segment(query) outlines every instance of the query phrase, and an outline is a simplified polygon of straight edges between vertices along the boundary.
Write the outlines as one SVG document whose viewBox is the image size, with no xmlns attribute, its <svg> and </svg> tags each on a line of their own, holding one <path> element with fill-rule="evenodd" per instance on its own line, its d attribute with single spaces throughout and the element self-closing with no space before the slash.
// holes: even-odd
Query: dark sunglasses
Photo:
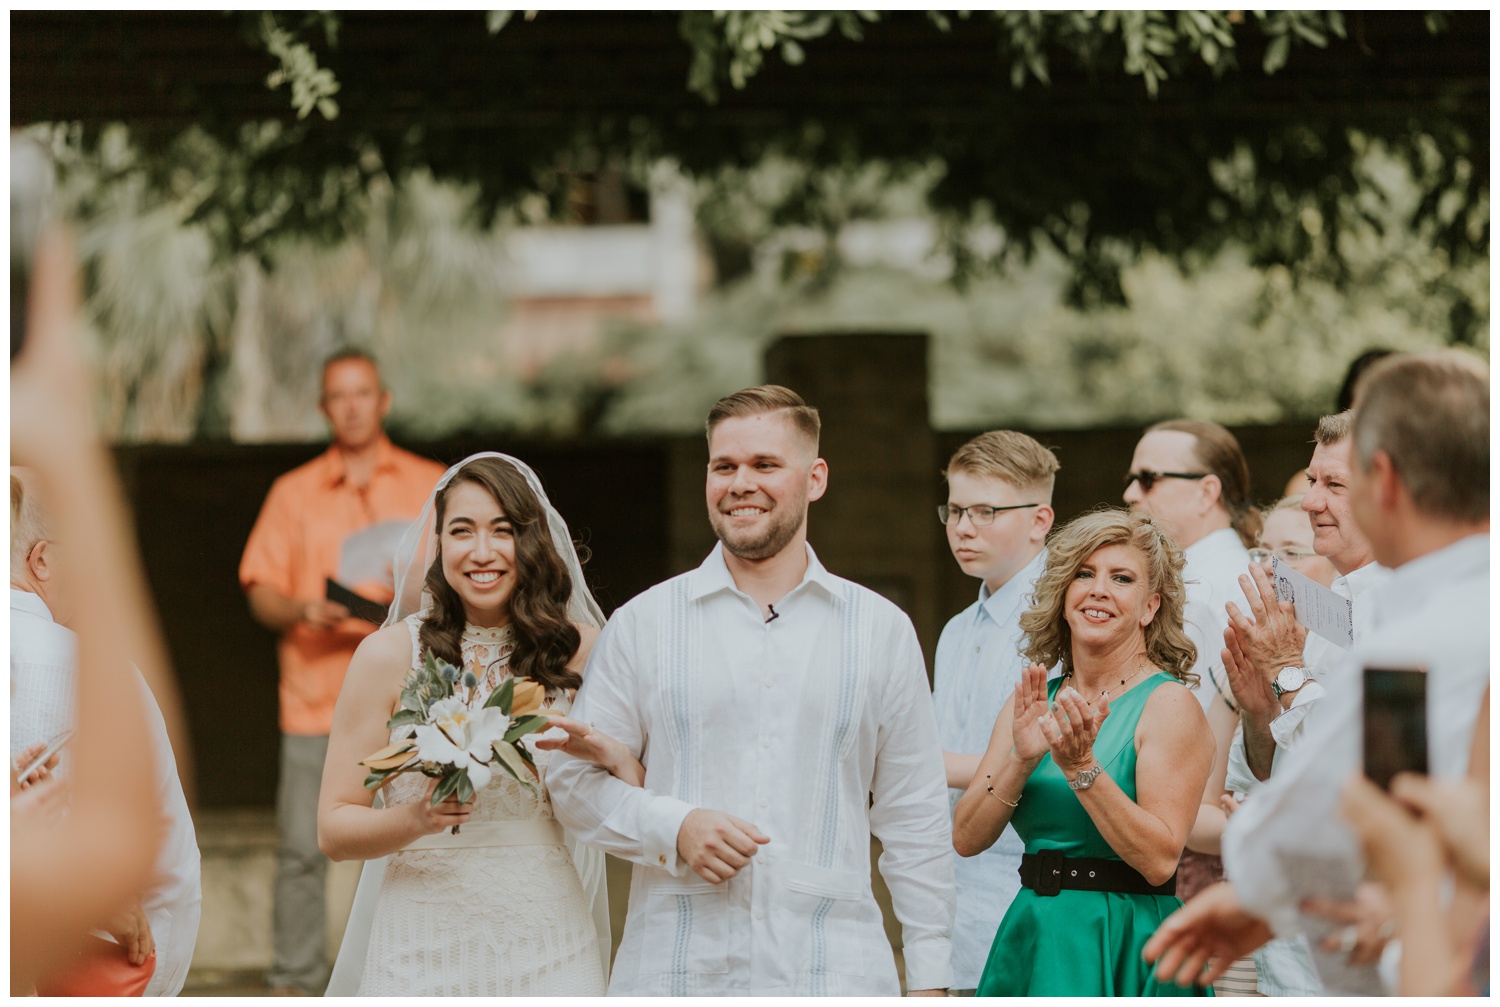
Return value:
<svg viewBox="0 0 1500 1007">
<path fill-rule="evenodd" d="M 1140 471 L 1128 473 L 1125 478 L 1125 486 L 1127 490 L 1132 482 L 1139 481 L 1143 493 L 1150 493 L 1158 480 L 1170 478 L 1175 479 L 1198 480 L 1206 477 L 1209 473 L 1195 473 L 1161 472 L 1149 470 L 1140 470 Z"/>
</svg>

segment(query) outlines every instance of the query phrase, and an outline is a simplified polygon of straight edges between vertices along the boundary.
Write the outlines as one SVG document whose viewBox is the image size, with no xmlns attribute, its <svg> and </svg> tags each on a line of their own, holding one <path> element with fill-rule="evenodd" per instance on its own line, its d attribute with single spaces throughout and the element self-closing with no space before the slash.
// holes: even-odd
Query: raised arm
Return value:
<svg viewBox="0 0 1500 1007">
<path fill-rule="evenodd" d="M 955 810 L 953 833 L 953 847 L 962 857 L 974 856 L 993 845 L 1009 822 L 1025 783 L 1048 750 L 1040 725 L 1041 718 L 1048 717 L 1046 669 L 1034 663 L 1024 671 L 1012 697 L 1005 704 L 996 720 L 989 744 Z"/>
<path fill-rule="evenodd" d="M 411 657 L 410 635 L 406 625 L 396 625 L 376 632 L 362 641 L 353 656 L 335 708 L 318 805 L 319 849 L 333 860 L 372 859 L 398 851 L 419 838 L 468 821 L 474 803 L 460 804 L 451 797 L 434 808 L 427 799 L 377 809 L 373 807 L 373 793 L 362 785 L 369 770 L 358 762 L 389 744 L 388 720 L 394 710 Z M 437 781 L 433 779 L 427 788 L 429 797 Z"/>
<path fill-rule="evenodd" d="M 25 350 L 13 363 L 11 374 L 11 448 L 13 464 L 33 467 L 46 486 L 59 539 L 68 543 L 60 552 L 61 573 L 71 586 L 77 614 L 77 732 L 72 749 L 72 809 L 65 821 L 13 799 L 11 822 L 11 938 L 12 992 L 26 993 L 33 979 L 67 957 L 88 928 L 128 904 L 143 889 L 163 833 L 145 701 L 126 656 L 139 660 L 180 743 L 175 689 L 113 462 L 92 426 L 92 385 L 75 343 L 79 278 L 69 240 L 59 232 L 48 232 L 39 242 Z M 47 793 L 40 786 L 29 792 L 41 800 Z"/>
<path fill-rule="evenodd" d="M 1153 885 L 1164 883 L 1175 872 L 1191 826 L 1195 819 L 1214 760 L 1213 740 L 1198 701 L 1186 688 L 1173 682 L 1158 686 L 1148 698 L 1136 730 L 1137 759 L 1135 780 L 1136 800 L 1132 801 L 1106 771 L 1088 789 L 1077 791 L 1078 799 L 1109 846 Z M 1053 760 L 1070 780 L 1094 763 L 1091 749 L 1084 758 L 1064 744 L 1052 743 Z M 1082 701 L 1071 689 L 1060 692 L 1056 703 L 1066 716 L 1052 720 L 1066 734 L 1067 722 L 1082 723 L 1088 719 Z"/>
</svg>

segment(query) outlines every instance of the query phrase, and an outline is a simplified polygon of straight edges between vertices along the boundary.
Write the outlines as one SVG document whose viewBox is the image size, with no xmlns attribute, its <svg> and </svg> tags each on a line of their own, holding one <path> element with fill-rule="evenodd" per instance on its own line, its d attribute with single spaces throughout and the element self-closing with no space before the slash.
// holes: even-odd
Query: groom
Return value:
<svg viewBox="0 0 1500 1007">
<path fill-rule="evenodd" d="M 949 982 L 949 938 L 954 902 L 945 776 L 923 661 L 911 622 L 894 604 L 826 571 L 806 542 L 807 506 L 827 490 L 827 463 L 818 456 L 819 414 L 788 388 L 763 385 L 720 399 L 708 416 L 707 513 L 720 543 L 699 568 L 648 590 L 615 612 L 593 650 L 572 715 L 625 742 L 646 767 L 645 789 L 630 786 L 585 761 L 559 757 L 548 778 L 558 819 L 587 843 L 634 862 L 628 918 L 609 987 L 614 995 L 893 995 L 900 992 L 894 962 L 870 884 L 870 834 L 882 841 L 881 869 L 903 928 L 906 977 L 912 991 L 941 996 Z"/>
</svg>

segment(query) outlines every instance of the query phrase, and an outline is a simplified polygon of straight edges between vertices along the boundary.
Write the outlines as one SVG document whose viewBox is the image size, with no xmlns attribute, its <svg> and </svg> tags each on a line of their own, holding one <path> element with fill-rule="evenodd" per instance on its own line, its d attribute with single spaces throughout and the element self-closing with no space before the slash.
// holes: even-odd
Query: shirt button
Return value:
<svg viewBox="0 0 1500 1007">
<path fill-rule="evenodd" d="M 763 737 L 761 740 L 761 747 L 765 748 L 769 748 L 771 743 L 769 737 Z"/>
<path fill-rule="evenodd" d="M 758 920 L 764 920 L 765 916 L 765 913 L 763 909 L 756 909 L 754 912 L 754 917 Z"/>
<path fill-rule="evenodd" d="M 981 653 L 981 647 L 976 645 L 975 649 L 975 653 L 977 654 Z"/>
<path fill-rule="evenodd" d="M 664 854 L 659 857 L 659 864 L 665 866 L 667 859 Z"/>
<path fill-rule="evenodd" d="M 762 808 L 768 807 L 768 799 L 762 798 L 759 803 Z"/>
<path fill-rule="evenodd" d="M 764 681 L 764 687 L 768 689 L 773 688 L 773 683 L 769 677 Z"/>
</svg>

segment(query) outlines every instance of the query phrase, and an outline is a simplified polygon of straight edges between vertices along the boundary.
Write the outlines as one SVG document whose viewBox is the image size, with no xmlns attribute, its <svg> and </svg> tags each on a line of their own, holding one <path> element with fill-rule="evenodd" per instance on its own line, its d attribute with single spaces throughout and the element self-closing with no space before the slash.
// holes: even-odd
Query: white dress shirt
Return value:
<svg viewBox="0 0 1500 1007">
<path fill-rule="evenodd" d="M 1020 654 L 1023 636 L 1017 621 L 1026 608 L 1035 582 L 1045 568 L 1045 550 L 993 593 L 982 583 L 978 600 L 951 619 L 943 630 L 936 650 L 933 699 L 942 749 L 957 754 L 981 754 L 986 750 L 997 718 L 1019 681 L 1028 662 Z M 952 941 L 953 985 L 955 989 L 976 989 L 998 927 L 1021 885 L 1018 872 L 1025 845 L 1009 824 L 993 845 L 975 857 L 963 858 L 952 852 L 957 899 Z M 964 790 L 949 788 L 950 807 L 955 807 Z"/>
<path fill-rule="evenodd" d="M 1360 640 L 1327 685 L 1327 693 L 1306 721 L 1304 737 L 1288 754 L 1271 779 L 1256 789 L 1229 821 L 1224 837 L 1224 863 L 1239 902 L 1249 911 L 1267 920 L 1278 934 L 1290 934 L 1310 925 L 1297 914 L 1298 902 L 1309 895 L 1350 887 L 1363 876 L 1363 861 L 1357 841 L 1339 814 L 1342 785 L 1362 766 L 1362 666 L 1427 666 L 1427 734 L 1430 772 L 1440 778 L 1465 774 L 1477 711 L 1489 677 L 1489 535 L 1475 535 L 1403 565 L 1369 595 L 1375 628 Z"/>
<path fill-rule="evenodd" d="M 646 767 L 645 789 L 629 786 L 592 763 L 559 756 L 548 777 L 557 818 L 584 842 L 634 862 L 629 909 L 610 984 L 611 995 L 825 994 L 896 995 L 900 985 L 870 881 L 870 835 L 882 842 L 881 870 L 903 928 L 906 975 L 909 988 L 947 988 L 954 891 L 945 777 L 923 659 L 909 618 L 876 593 L 828 573 L 809 548 L 805 579 L 779 602 L 770 622 L 751 598 L 737 589 L 718 545 L 698 569 L 655 586 L 615 611 L 592 651 L 572 715 L 625 743 Z M 677 857 L 676 836 L 686 815 L 696 808 L 721 810 L 756 825 L 771 841 L 727 884 L 708 884 Z"/>
<path fill-rule="evenodd" d="M 168 822 L 166 837 L 140 901 L 156 945 L 156 968 L 144 993 L 148 996 L 175 996 L 184 985 L 196 940 L 201 910 L 200 860 L 193 824 L 181 787 L 163 719 L 145 681 L 135 672 L 136 680 L 148 699 L 147 719 L 152 736 L 158 792 Z M 76 634 L 55 622 L 43 600 L 33 593 L 11 588 L 11 757 L 74 726 L 76 719 Z M 69 767 L 69 748 L 63 748 L 58 773 L 65 776 Z"/>
<path fill-rule="evenodd" d="M 1210 533 L 1185 549 L 1186 562 L 1183 572 L 1185 585 L 1184 630 L 1199 651 L 1192 671 L 1200 677 L 1194 692 L 1206 712 L 1216 694 L 1209 678 L 1209 667 L 1221 665 L 1220 653 L 1224 646 L 1224 632 L 1229 622 L 1225 604 L 1233 600 L 1243 612 L 1246 608 L 1244 594 L 1238 580 L 1241 575 L 1247 575 L 1251 560 L 1236 531 L 1230 527 Z"/>
</svg>

